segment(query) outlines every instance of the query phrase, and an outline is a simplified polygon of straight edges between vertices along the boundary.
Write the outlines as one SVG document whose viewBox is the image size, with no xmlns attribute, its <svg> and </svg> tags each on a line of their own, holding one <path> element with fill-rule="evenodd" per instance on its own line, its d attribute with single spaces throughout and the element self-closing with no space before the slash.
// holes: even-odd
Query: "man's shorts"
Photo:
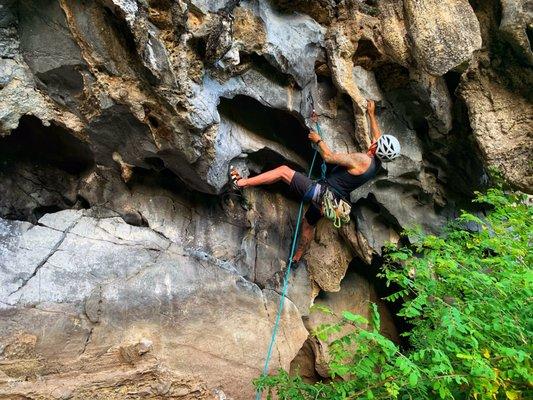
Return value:
<svg viewBox="0 0 533 400">
<path fill-rule="evenodd" d="M 315 185 L 315 182 L 305 175 L 299 172 L 295 172 L 294 176 L 290 183 L 289 189 L 293 193 L 301 200 L 303 199 L 306 194 L 309 196 L 311 191 L 312 191 L 311 187 Z"/>
<path fill-rule="evenodd" d="M 311 226 L 315 226 L 322 217 L 322 213 L 320 209 L 313 203 L 311 203 L 304 216 L 306 220 Z"/>
<path fill-rule="evenodd" d="M 307 193 L 309 200 L 312 195 L 313 189 L 312 189 L 316 184 L 315 182 L 305 175 L 299 172 L 295 172 L 293 179 L 292 179 L 289 187 L 290 191 L 296 195 L 301 200 L 303 200 Z M 313 226 L 316 225 L 322 216 L 320 208 L 312 201 L 309 207 L 305 214 L 305 218 L 309 224 Z"/>
</svg>

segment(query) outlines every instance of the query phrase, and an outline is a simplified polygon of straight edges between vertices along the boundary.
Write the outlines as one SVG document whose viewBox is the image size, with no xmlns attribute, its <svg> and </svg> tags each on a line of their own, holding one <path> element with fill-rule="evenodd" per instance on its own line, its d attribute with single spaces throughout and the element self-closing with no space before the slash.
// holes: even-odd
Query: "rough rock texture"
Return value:
<svg viewBox="0 0 533 400">
<path fill-rule="evenodd" d="M 473 51 L 482 47 L 479 23 L 472 8 L 467 0 L 405 0 L 404 5 L 410 35 L 413 41 L 414 57 L 421 67 L 429 73 L 435 75 L 442 75 L 457 66 L 470 59 Z"/>
<path fill-rule="evenodd" d="M 36 226 L 25 222 L 0 221 L 2 244 L 0 248 L 0 263 L 3 267 L 1 294 L 3 304 L 1 334 L 4 346 L 2 370 L 5 383 L 15 380 L 24 380 L 53 373 L 60 375 L 64 392 L 95 391 L 85 382 L 65 379 L 62 375 L 75 368 L 105 370 L 120 369 L 124 366 L 141 371 L 168 369 L 183 379 L 210 383 L 211 387 L 223 388 L 229 396 L 241 395 L 250 399 L 254 392 L 249 384 L 260 368 L 279 298 L 277 292 L 261 288 L 240 276 L 231 262 L 222 262 L 195 249 L 181 247 L 153 229 L 128 225 L 119 217 L 90 216 L 93 212 L 66 210 L 55 214 L 46 214 Z M 306 338 L 307 334 L 295 305 L 287 301 L 280 333 L 286 338 L 278 344 L 273 363 L 286 368 Z M 0 391 L 4 395 L 15 394 L 19 390 L 27 396 L 49 395 L 46 387 L 24 385 L 15 391 L 7 384 Z M 125 378 L 116 373 L 108 377 L 88 376 L 94 385 L 123 385 Z M 171 388 L 142 389 L 153 397 Z M 152 377 L 135 384 L 136 389 L 145 384 Z M 64 343 L 59 355 L 57 345 Z M 171 380 L 164 383 L 171 386 L 176 383 Z M 243 388 L 240 392 L 234 391 L 237 386 Z M 196 390 L 185 385 L 191 393 Z"/>
<path fill-rule="evenodd" d="M 531 5 L 529 1 L 417 1 L 156 0 L 6 0 L 0 1 L 0 324 L 0 398 L 61 399 L 105 398 L 250 399 L 254 391 L 251 380 L 260 374 L 276 310 L 298 205 L 283 185 L 245 190 L 243 195 L 228 192 L 228 167 L 233 164 L 248 176 L 285 163 L 303 172 L 314 153 L 307 140 L 312 108 L 318 112 L 322 136 L 335 152 L 365 150 L 370 142 L 365 99 L 380 100 L 379 122 L 384 133 L 396 134 L 404 150 L 397 161 L 384 165 L 377 178 L 352 193 L 352 223 L 337 232 L 325 221 L 320 223 L 309 251 L 292 276 L 271 368 L 300 366 L 311 381 L 325 375 L 326 354 L 320 344 L 308 338 L 308 329 L 322 320 L 308 311 L 315 301 L 367 315 L 369 301 L 378 302 L 387 334 L 397 340 L 393 317 L 378 298 L 371 279 L 356 274 L 348 267 L 355 262 L 370 270 L 378 266 L 384 244 L 399 241 L 401 229 L 415 225 L 436 233 L 487 181 L 486 167 L 499 166 L 508 182 L 532 193 L 531 152 Z"/>
<path fill-rule="evenodd" d="M 531 161 L 533 154 L 533 111 L 531 85 L 533 81 L 533 72 L 530 61 L 531 51 L 530 43 L 527 47 L 510 45 L 520 40 L 516 38 L 525 35 L 527 24 L 531 25 L 533 10 L 531 2 L 502 2 L 503 12 L 502 20 L 500 26 L 495 16 L 499 6 L 497 2 L 480 2 L 476 9 L 479 19 L 484 22 L 483 37 L 485 50 L 479 53 L 466 73 L 462 75 L 458 93 L 466 103 L 473 133 L 487 163 L 492 167 L 498 168 L 506 179 L 522 190 L 530 193 L 533 189 L 533 171 Z M 512 20 L 515 24 L 514 36 L 510 37 L 508 28 Z"/>
<path fill-rule="evenodd" d="M 310 330 L 316 329 L 320 324 L 337 322 L 338 315 L 345 311 L 355 312 L 370 320 L 370 302 L 378 303 L 384 323 L 381 327 L 381 333 L 393 340 L 398 341 L 398 334 L 393 324 L 390 316 L 385 306 L 377 298 L 376 292 L 366 279 L 354 272 L 349 272 L 343 281 L 339 293 L 325 293 L 314 301 L 317 305 L 328 307 L 336 316 L 322 314 L 318 312 L 312 313 L 306 322 L 306 324 Z M 326 378 L 328 377 L 327 363 L 329 358 L 327 351 L 327 343 L 321 341 L 316 338 L 310 338 L 307 345 L 302 347 L 303 351 L 308 351 L 306 346 L 310 346 L 315 359 L 315 370 L 321 377 Z M 333 340 L 340 337 L 348 332 L 349 328 L 348 327 L 331 338 Z M 297 364 L 297 357 L 290 367 L 295 368 Z"/>
<path fill-rule="evenodd" d="M 473 131 L 486 160 L 491 165 L 498 168 L 508 180 L 524 191 L 530 191 L 533 187 L 533 166 L 531 162 L 533 155 L 533 104 L 526 99 L 513 93 L 503 86 L 482 76 L 476 76 L 464 82 L 461 87 L 461 95 L 467 104 Z"/>
<path fill-rule="evenodd" d="M 533 2 L 530 0 L 501 0 L 502 14 L 500 29 L 504 34 L 504 38 L 521 53 L 523 57 L 530 65 L 533 64 L 533 52 L 531 48 L 530 37 L 528 37 L 528 29 L 531 30 L 531 22 L 533 18 Z"/>
</svg>

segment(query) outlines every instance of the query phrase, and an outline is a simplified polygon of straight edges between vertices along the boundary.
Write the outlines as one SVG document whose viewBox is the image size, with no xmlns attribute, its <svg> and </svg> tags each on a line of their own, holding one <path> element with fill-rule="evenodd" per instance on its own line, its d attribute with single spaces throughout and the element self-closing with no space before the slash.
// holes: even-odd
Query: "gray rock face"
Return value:
<svg viewBox="0 0 533 400">
<path fill-rule="evenodd" d="M 473 51 L 481 47 L 481 36 L 479 24 L 472 8 L 467 0 L 457 0 L 442 1 L 432 0 L 428 1 L 416 0 L 405 0 L 404 5 L 409 26 L 409 32 L 413 40 L 414 56 L 422 68 L 432 75 L 442 75 L 471 58 Z"/>
<path fill-rule="evenodd" d="M 378 3 L 380 10 L 380 18 L 382 26 L 382 32 L 384 48 L 388 55 L 397 63 L 407 68 L 412 62 L 411 50 L 408 41 L 408 32 L 407 27 L 404 21 L 404 10 L 403 3 L 395 0 L 383 0 Z"/>
<path fill-rule="evenodd" d="M 530 66 L 527 60 L 527 53 L 515 46 L 506 45 L 512 39 L 504 26 L 514 19 L 518 25 L 528 19 L 526 15 L 531 5 L 527 2 L 502 2 L 503 9 L 502 22 L 493 16 L 494 10 L 499 8 L 499 2 L 485 2 L 478 5 L 476 13 L 480 21 L 484 21 L 483 38 L 486 49 L 479 54 L 466 72 L 461 77 L 457 93 L 465 102 L 474 138 L 481 150 L 486 164 L 499 170 L 506 179 L 514 186 L 529 194 L 533 189 L 533 176 L 530 163 L 531 155 L 531 135 L 523 133 L 531 131 L 532 106 L 530 89 L 533 79 Z"/>
<path fill-rule="evenodd" d="M 439 134 L 447 134 L 452 128 L 452 109 L 453 103 L 444 79 L 443 77 L 435 77 L 420 71 L 411 71 L 411 80 L 413 88 L 420 99 L 423 99 L 423 104 L 427 105 L 430 111 L 426 117 L 431 127 Z"/>
<path fill-rule="evenodd" d="M 75 114 L 65 109 L 59 104 L 54 105 L 52 101 L 37 90 L 36 83 L 37 77 L 33 75 L 23 56 L 28 56 L 29 62 L 36 68 L 35 73 L 44 73 L 43 79 L 49 71 L 57 70 L 48 77 L 57 84 L 59 76 L 65 73 L 64 86 L 65 91 L 64 96 L 74 86 L 81 90 L 81 81 L 72 75 L 80 75 L 72 70 L 72 66 L 80 62 L 79 53 L 72 39 L 65 35 L 64 19 L 59 6 L 56 2 L 41 12 L 49 13 L 48 17 L 59 19 L 54 29 L 49 25 L 42 23 L 42 19 L 32 17 L 35 8 L 28 10 L 22 7 L 20 16 L 27 24 L 21 24 L 17 18 L 18 12 L 18 2 L 8 1 L 0 5 L 0 51 L 1 55 L 0 64 L 0 118 L 0 136 L 5 135 L 18 126 L 19 119 L 26 114 L 34 115 L 42 120 L 45 125 L 54 120 L 76 132 L 81 131 L 81 123 Z M 39 40 L 35 35 L 41 32 L 48 35 L 48 42 L 58 46 L 50 46 L 57 54 L 48 56 L 44 53 L 36 50 Z M 63 34 L 56 34 L 62 31 L 63 26 Z M 32 52 L 32 48 L 37 51 Z"/>
<path fill-rule="evenodd" d="M 302 88 L 313 81 L 314 65 L 322 44 L 325 29 L 318 24 L 311 18 L 306 15 L 292 15 L 288 16 L 277 12 L 270 7 L 266 1 L 254 1 L 258 6 L 255 12 L 264 22 L 266 29 L 267 40 L 264 52 L 268 58 L 272 60 L 278 69 L 293 76 L 296 82 Z"/>
<path fill-rule="evenodd" d="M 129 0 L 30 0 L 22 2 L 3 1 L 0 7 L 0 365 L 0 397 L 40 399 L 134 398 L 251 399 L 255 390 L 250 382 L 260 374 L 275 318 L 298 206 L 284 185 L 246 189 L 242 195 L 228 191 L 228 167 L 234 165 L 247 176 L 284 164 L 304 172 L 314 153 L 307 139 L 309 129 L 320 129 L 322 137 L 335 152 L 365 151 L 370 143 L 365 99 L 380 100 L 379 124 L 382 131 L 398 137 L 403 153 L 396 161 L 384 164 L 376 179 L 352 193 L 353 222 L 337 232 L 326 220 L 320 222 L 309 250 L 292 276 L 271 366 L 288 368 L 295 356 L 315 379 L 326 375 L 324 351 L 308 338 L 309 309 L 318 297 L 335 308 L 366 314 L 366 301 L 378 301 L 371 281 L 353 273 L 347 266 L 376 264 L 387 241 L 398 242 L 401 229 L 419 224 L 426 231 L 437 232 L 484 178 L 484 165 L 498 165 L 514 185 L 531 192 L 531 168 L 507 168 L 516 155 L 526 167 L 530 158 L 528 83 L 526 30 L 529 3 L 504 1 L 500 27 L 493 2 L 446 1 L 384 0 L 372 5 L 363 2 L 234 0 L 151 1 Z M 380 303 L 380 310 L 393 338 L 395 330 L 386 307 Z M 499 55 L 492 40 L 513 43 Z M 478 144 L 482 154 L 470 153 L 472 139 Z M 319 127 L 309 119 L 314 108 L 319 116 Z"/>
<path fill-rule="evenodd" d="M 338 315 L 345 311 L 347 311 L 361 315 L 365 318 L 370 321 L 370 302 L 376 303 L 377 296 L 373 287 L 361 276 L 353 271 L 349 271 L 346 276 L 342 284 L 342 295 L 339 293 L 328 293 L 316 300 L 316 304 L 326 307 L 334 313 Z M 327 364 L 330 357 L 327 350 L 327 343 L 321 341 L 313 337 L 309 342 L 313 350 L 313 354 L 315 358 L 315 368 L 317 373 L 324 378 L 329 378 Z M 308 319 L 307 324 L 310 329 L 316 329 L 320 325 L 326 323 L 335 323 L 337 319 L 333 316 L 319 312 L 313 312 Z M 387 312 L 384 312 L 381 328 L 381 333 L 389 337 L 393 340 L 398 339 L 396 330 Z M 348 332 L 350 328 L 345 326 L 341 332 L 337 333 L 330 338 L 333 340 L 340 337 Z"/>
<path fill-rule="evenodd" d="M 216 12 L 225 7 L 229 4 L 233 2 L 233 0 L 194 0 L 190 3 L 198 9 L 203 13 Z"/>
<path fill-rule="evenodd" d="M 522 133 L 529 131 L 533 123 L 533 107 L 527 100 L 519 96 L 515 96 L 506 88 L 497 82 L 492 82 L 483 77 L 476 77 L 463 83 L 460 92 L 466 103 L 475 136 L 489 164 L 499 169 L 510 182 L 525 192 L 530 192 L 533 188 L 533 172 L 531 162 L 533 141 L 531 137 Z"/>
<path fill-rule="evenodd" d="M 20 47 L 25 60 L 34 74 L 45 83 L 73 83 L 74 78 L 68 73 L 76 73 L 74 67 L 85 65 L 80 50 L 73 37 L 69 34 L 67 20 L 58 2 L 42 1 L 32 3 L 25 3 L 18 7 Z M 43 41 L 48 44 L 46 53 L 41 51 Z M 79 90 L 83 86 L 83 82 L 79 82 Z M 54 77 L 54 71 L 58 71 L 59 75 Z"/>
<path fill-rule="evenodd" d="M 533 19 L 533 3 L 529 0 L 501 0 L 502 12 L 502 17 L 500 25 L 500 30 L 504 32 L 504 36 L 509 42 L 522 56 L 530 65 L 533 64 L 533 53 L 528 35 L 527 30 L 531 28 L 531 22 Z"/>
<path fill-rule="evenodd" d="M 4 318 L 0 331 L 1 340 L 5 343 L 15 340 L 15 324 L 28 316 L 24 309 L 30 307 L 34 309 L 32 319 L 40 321 L 38 325 L 24 324 L 24 334 L 40 337 L 39 343 L 33 350 L 45 357 L 50 357 L 59 337 L 64 336 L 70 343 L 62 352 L 62 359 L 75 359 L 81 355 L 87 368 L 92 363 L 107 363 L 110 368 L 121 361 L 115 356 L 105 361 L 99 358 L 100 350 L 142 341 L 155 344 L 136 357 L 159 359 L 158 366 L 168 368 L 179 374 L 194 376 L 200 381 L 216 382 L 223 387 L 241 386 L 244 392 L 227 391 L 228 395 L 250 397 L 254 393 L 249 383 L 260 371 L 279 297 L 278 293 L 267 289 L 263 291 L 256 285 L 242 278 L 231 263 L 217 264 L 214 258 L 181 246 L 149 228 L 133 227 L 117 217 L 92 217 L 89 212 L 67 210 L 43 217 L 36 226 L 26 223 L 0 220 L 0 265 L 3 271 L 1 290 L 2 313 L 6 316 L 19 308 L 16 318 Z M 290 339 L 278 343 L 272 367 L 287 367 L 308 335 L 291 300 L 286 300 L 280 334 L 290 329 Z M 24 371 L 24 376 L 29 377 L 40 373 L 41 366 Z M 223 373 L 218 360 L 223 360 L 227 368 Z M 45 335 L 39 332 L 41 326 L 49 326 Z M 64 311 L 57 315 L 54 311 L 58 304 Z M 5 396 L 10 392 L 8 388 L 0 389 Z M 239 352 L 229 351 L 236 346 L 243 351 Z M 179 352 L 181 357 L 175 358 L 172 352 Z"/>
<path fill-rule="evenodd" d="M 377 249 L 378 254 L 381 254 L 381 249 L 388 243 L 398 243 L 399 239 L 399 235 L 398 234 L 384 216 L 382 216 L 378 209 L 368 206 L 370 205 L 361 204 L 357 207 L 355 221 L 356 219 L 357 228 L 367 240 L 369 245 L 373 249 Z"/>
</svg>

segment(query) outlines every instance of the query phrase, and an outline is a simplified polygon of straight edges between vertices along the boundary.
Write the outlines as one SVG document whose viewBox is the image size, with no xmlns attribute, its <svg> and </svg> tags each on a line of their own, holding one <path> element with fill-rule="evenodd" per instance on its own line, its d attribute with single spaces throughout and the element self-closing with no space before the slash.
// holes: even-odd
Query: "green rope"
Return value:
<svg viewBox="0 0 533 400">
<path fill-rule="evenodd" d="M 303 212 L 304 200 L 302 200 L 300 204 L 296 226 L 292 242 L 289 260 L 286 272 L 285 271 L 283 286 L 275 322 L 266 357 L 262 375 L 265 376 L 268 374 L 269 364 L 272 354 L 278 330 L 285 299 L 288 289 L 288 283 L 294 254 L 298 240 L 298 236 Z M 313 170 L 316 158 L 318 153 L 318 149 L 315 149 L 314 155 L 307 176 L 310 177 Z M 256 393 L 256 400 L 261 400 L 262 390 L 258 389 Z M 318 121 L 317 126 L 318 128 Z"/>
</svg>

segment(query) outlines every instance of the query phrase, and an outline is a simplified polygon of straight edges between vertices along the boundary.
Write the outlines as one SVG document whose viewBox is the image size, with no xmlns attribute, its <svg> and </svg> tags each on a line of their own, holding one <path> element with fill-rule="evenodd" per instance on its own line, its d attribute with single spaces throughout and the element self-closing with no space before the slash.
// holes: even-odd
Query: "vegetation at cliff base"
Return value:
<svg viewBox="0 0 533 400">
<path fill-rule="evenodd" d="M 412 244 L 406 247 L 389 246 L 381 276 L 401 289 L 390 296 L 389 300 L 404 299 L 400 314 L 413 328 L 406 334 L 410 345 L 406 351 L 379 333 L 380 322 L 376 306 L 372 308 L 371 321 L 348 312 L 342 313 L 337 324 L 321 325 L 313 333 L 317 339 L 328 343 L 330 359 L 330 378 L 318 383 L 306 383 L 300 376 L 291 376 L 281 369 L 275 376 L 260 377 L 254 384 L 267 393 L 269 399 L 278 398 L 282 400 L 340 399 L 506 399 L 513 400 L 533 398 L 533 376 L 531 355 L 533 331 L 532 283 L 533 279 L 531 242 L 533 238 L 533 210 L 521 194 L 505 192 L 501 189 L 491 189 L 484 195 L 479 194 L 475 201 L 487 204 L 490 210 L 483 219 L 467 212 L 452 223 L 440 237 L 409 232 Z"/>
</svg>

